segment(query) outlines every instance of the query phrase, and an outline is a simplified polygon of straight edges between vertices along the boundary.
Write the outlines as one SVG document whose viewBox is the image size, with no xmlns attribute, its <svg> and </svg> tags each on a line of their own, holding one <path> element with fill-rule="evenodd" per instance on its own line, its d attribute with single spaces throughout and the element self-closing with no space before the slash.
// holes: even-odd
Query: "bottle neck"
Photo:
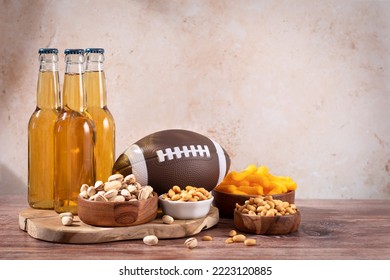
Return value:
<svg viewBox="0 0 390 280">
<path fill-rule="evenodd" d="M 37 107 L 43 109 L 59 109 L 61 105 L 61 100 L 59 84 L 58 60 L 58 56 L 54 54 L 40 54 L 40 65 L 38 77 L 37 90 Z"/>
<path fill-rule="evenodd" d="M 100 53 L 89 53 L 87 56 L 86 68 L 85 77 L 85 85 L 87 104 L 87 108 L 98 107 L 102 108 L 107 106 L 107 98 L 105 78 L 105 73 L 103 67 L 104 55 Z"/>
<path fill-rule="evenodd" d="M 66 64 L 63 93 L 63 103 L 64 107 L 78 112 L 83 112 L 85 109 L 85 99 L 83 79 L 84 72 L 83 61 L 83 56 L 79 54 L 70 54 L 65 57 Z"/>
<path fill-rule="evenodd" d="M 98 107 L 102 108 L 107 106 L 107 97 L 105 79 L 105 75 L 104 71 L 85 71 L 85 88 L 86 94 L 87 108 Z"/>
</svg>

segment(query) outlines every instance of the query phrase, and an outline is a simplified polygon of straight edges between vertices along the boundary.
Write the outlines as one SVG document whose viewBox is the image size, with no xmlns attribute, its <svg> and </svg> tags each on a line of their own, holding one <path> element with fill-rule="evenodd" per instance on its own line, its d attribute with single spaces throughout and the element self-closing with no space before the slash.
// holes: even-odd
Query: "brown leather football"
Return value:
<svg viewBox="0 0 390 280">
<path fill-rule="evenodd" d="M 113 173 L 120 173 L 125 176 L 130 174 L 134 174 L 137 181 L 143 185 L 150 185 L 159 195 L 165 193 L 176 184 L 182 188 L 189 186 L 202 187 L 210 191 L 220 183 L 229 170 L 230 166 L 230 158 L 226 151 L 215 141 L 205 136 L 195 132 L 179 129 L 171 129 L 153 133 L 139 140 L 126 149 L 118 158 L 115 163 L 113 169 Z"/>
</svg>

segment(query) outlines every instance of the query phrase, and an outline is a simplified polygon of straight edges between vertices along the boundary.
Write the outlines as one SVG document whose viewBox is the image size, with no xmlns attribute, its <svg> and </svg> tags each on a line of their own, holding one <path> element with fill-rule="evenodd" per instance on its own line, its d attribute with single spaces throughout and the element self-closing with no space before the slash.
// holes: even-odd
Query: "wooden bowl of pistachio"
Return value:
<svg viewBox="0 0 390 280">
<path fill-rule="evenodd" d="M 158 195 L 151 186 L 142 186 L 135 180 L 134 176 L 130 175 L 124 178 L 121 174 L 114 174 L 108 178 L 108 182 L 97 181 L 94 186 L 85 185 L 81 186 L 80 193 L 78 197 L 78 215 L 81 221 L 87 224 L 95 226 L 111 227 L 132 226 L 147 223 L 155 219 L 157 215 L 158 205 Z"/>
</svg>

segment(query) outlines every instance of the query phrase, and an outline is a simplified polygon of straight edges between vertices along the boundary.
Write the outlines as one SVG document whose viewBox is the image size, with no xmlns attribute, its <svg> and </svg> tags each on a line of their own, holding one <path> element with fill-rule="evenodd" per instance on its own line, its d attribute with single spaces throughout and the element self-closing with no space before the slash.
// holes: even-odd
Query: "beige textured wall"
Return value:
<svg viewBox="0 0 390 280">
<path fill-rule="evenodd" d="M 273 174 L 291 176 L 298 184 L 297 198 L 390 198 L 390 1 L 148 1 L 20 1 L 0 0 L 0 155 L 0 185 L 3 193 L 25 193 L 27 177 L 27 122 L 35 107 L 38 63 L 37 50 L 41 47 L 57 47 L 60 51 L 61 84 L 63 79 L 63 50 L 69 48 L 102 47 L 106 49 L 106 69 L 109 107 L 115 118 L 117 126 L 117 155 L 133 142 L 154 131 L 170 128 L 183 128 L 193 130 L 212 137 L 226 148 L 232 158 L 232 169 L 243 169 L 250 163 L 267 165 Z"/>
</svg>

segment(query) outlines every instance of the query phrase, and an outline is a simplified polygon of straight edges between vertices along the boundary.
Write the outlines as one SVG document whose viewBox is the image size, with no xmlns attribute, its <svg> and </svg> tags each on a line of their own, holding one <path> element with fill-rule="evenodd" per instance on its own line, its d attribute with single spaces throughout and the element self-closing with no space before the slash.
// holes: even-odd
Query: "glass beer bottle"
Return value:
<svg viewBox="0 0 390 280">
<path fill-rule="evenodd" d="M 41 209 L 53 209 L 54 205 L 54 139 L 53 135 L 55 122 L 59 114 L 61 99 L 59 85 L 58 58 L 58 50 L 54 48 L 41 48 L 38 53 L 40 63 L 37 88 L 37 105 L 35 110 L 31 116 L 28 125 L 28 203 L 32 208 Z"/>
<path fill-rule="evenodd" d="M 77 215 L 77 201 L 81 185 L 84 184 L 93 185 L 95 180 L 94 173 L 94 167 L 95 161 L 94 157 L 95 129 L 94 124 L 86 112 L 85 107 L 85 99 L 83 75 L 84 75 L 84 49 L 65 49 L 65 56 L 66 68 L 65 70 L 63 92 L 63 106 L 54 128 L 55 150 L 55 177 L 54 200 L 54 209 L 57 213 L 66 212 L 71 212 Z"/>
<path fill-rule="evenodd" d="M 109 176 L 112 175 L 112 170 L 115 158 L 115 123 L 112 115 L 107 106 L 107 96 L 105 74 L 103 67 L 104 58 L 104 49 L 100 48 L 89 48 L 85 50 L 86 62 L 86 68 L 84 76 L 87 105 L 87 111 L 90 115 L 95 125 L 96 131 L 95 156 L 95 176 L 96 180 L 106 181 Z"/>
</svg>

